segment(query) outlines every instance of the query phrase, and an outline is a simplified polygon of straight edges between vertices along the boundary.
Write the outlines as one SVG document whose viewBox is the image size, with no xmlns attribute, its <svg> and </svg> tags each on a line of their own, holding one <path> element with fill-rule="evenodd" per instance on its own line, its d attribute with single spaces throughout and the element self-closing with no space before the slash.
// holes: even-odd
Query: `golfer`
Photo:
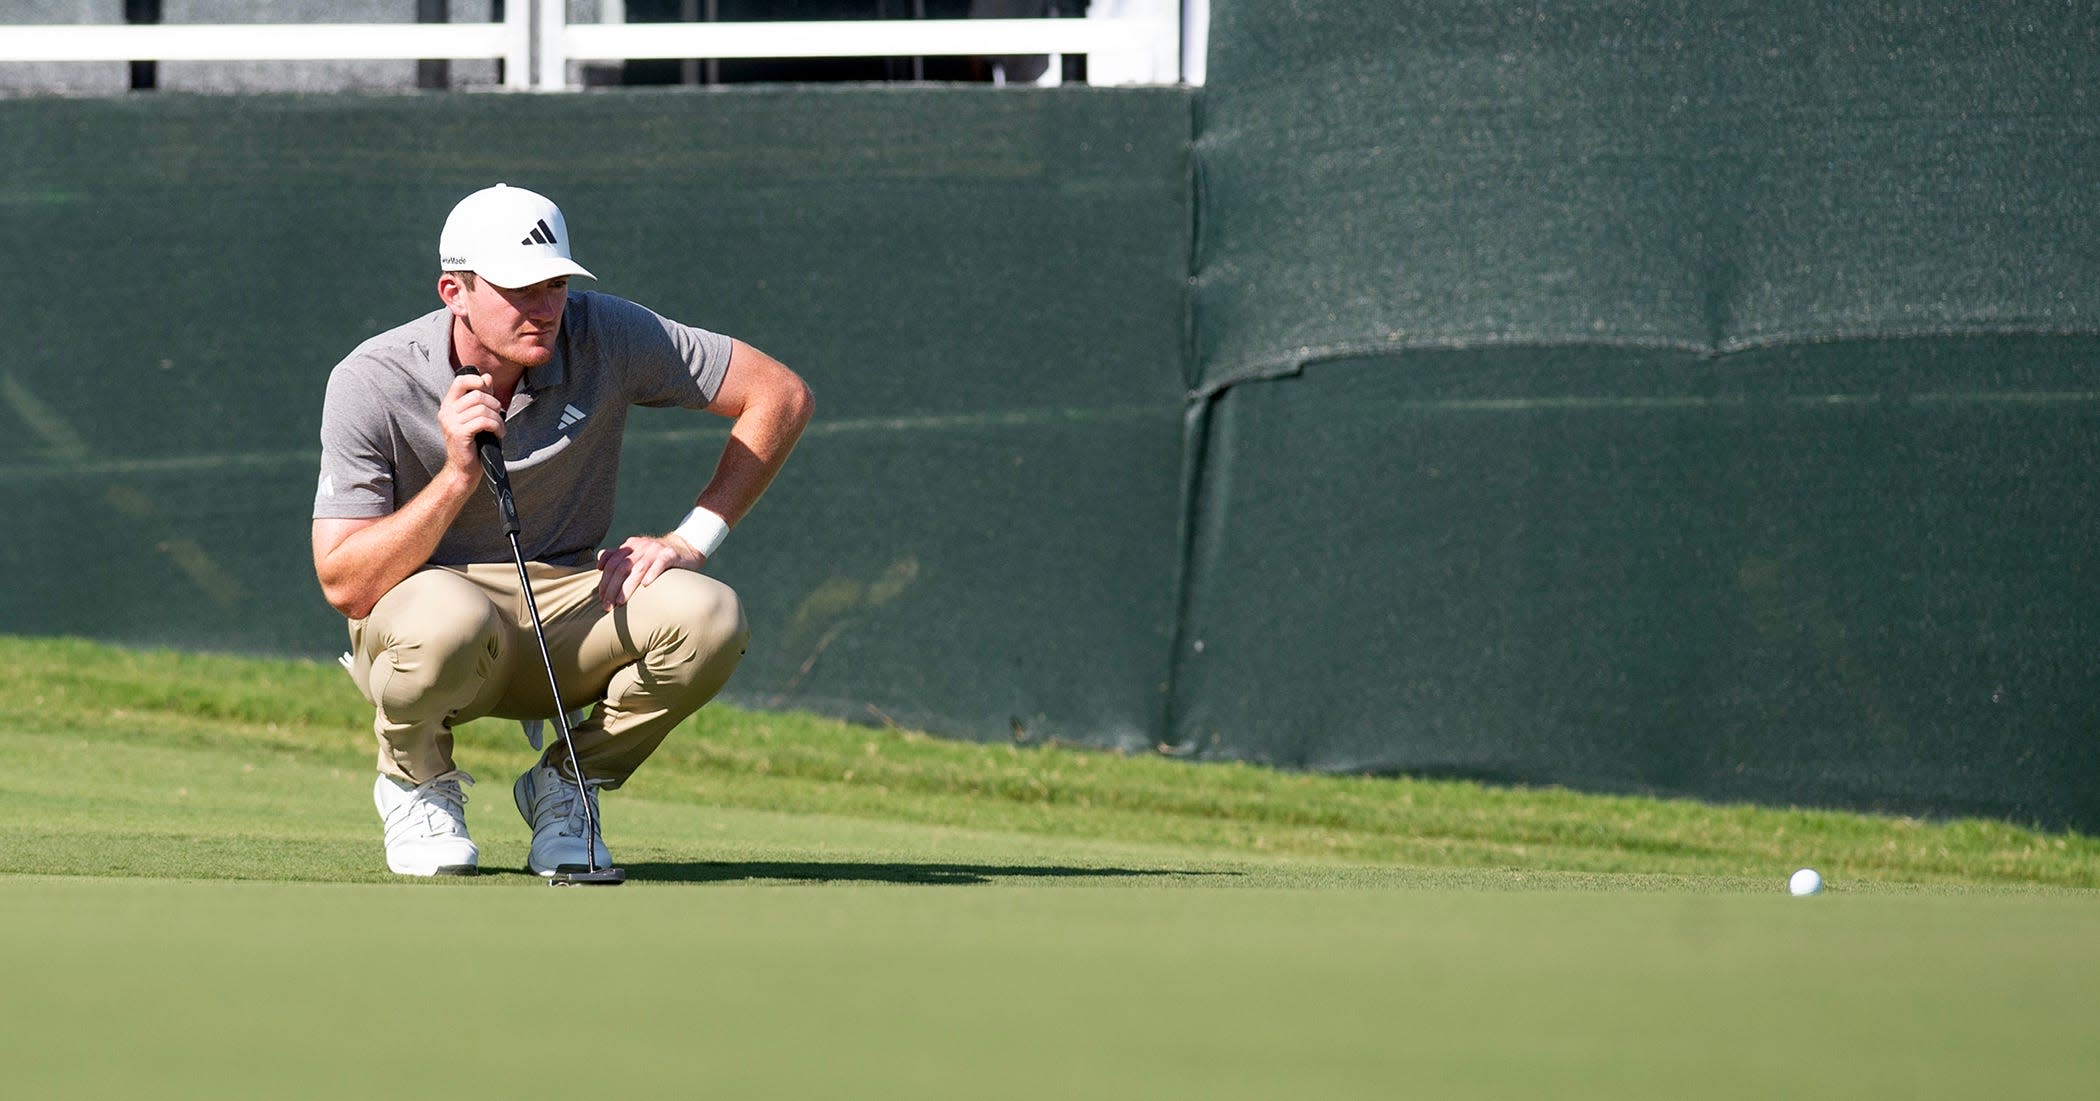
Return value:
<svg viewBox="0 0 2100 1101">
<path fill-rule="evenodd" d="M 439 310 L 367 340 L 333 368 L 326 390 L 311 541 L 317 578 L 328 602 L 349 619 L 350 674 L 375 711 L 379 775 L 374 788 L 389 869 L 403 875 L 473 874 L 480 857 L 465 825 L 465 787 L 474 781 L 453 759 L 453 727 L 484 715 L 536 721 L 583 712 L 572 728 L 582 776 L 568 775 L 555 745 L 514 783 L 514 801 L 533 833 L 528 866 L 541 875 L 613 863 L 601 841 L 593 859 L 582 802 L 623 784 L 675 727 L 719 692 L 740 660 L 748 632 L 737 594 L 700 570 L 780 471 L 813 411 L 811 393 L 798 375 L 746 343 L 670 320 L 619 297 L 570 288 L 572 277 L 595 278 L 572 259 L 568 227 L 557 205 L 532 191 L 500 184 L 468 195 L 451 212 L 440 238 Z M 626 413 L 633 406 L 698 408 L 733 420 L 728 443 L 690 513 L 660 534 L 634 535 L 607 549 Z M 522 525 L 522 550 L 564 700 L 552 700 L 505 528 L 475 455 L 477 433 L 498 436 Z"/>
</svg>

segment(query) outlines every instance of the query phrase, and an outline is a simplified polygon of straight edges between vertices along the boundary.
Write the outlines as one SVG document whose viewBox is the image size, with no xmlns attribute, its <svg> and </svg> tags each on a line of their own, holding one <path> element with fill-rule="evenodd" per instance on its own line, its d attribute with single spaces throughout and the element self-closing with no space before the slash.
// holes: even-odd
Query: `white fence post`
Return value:
<svg viewBox="0 0 2100 1101">
<path fill-rule="evenodd" d="M 521 91 L 531 88 L 532 60 L 532 39 L 531 6 L 526 0 L 511 0 L 505 7 L 505 43 L 503 87 L 510 90 Z"/>
<path fill-rule="evenodd" d="M 566 0 L 531 0 L 538 8 L 537 33 L 538 72 L 533 87 L 540 92 L 567 90 L 567 60 L 564 37 L 567 22 Z"/>
<path fill-rule="evenodd" d="M 1150 25 L 1146 34 L 1135 35 L 1125 49 L 1097 52 L 1088 56 L 1088 83 L 1098 84 L 1166 83 L 1180 79 L 1181 6 L 1179 0 L 1093 0 L 1085 13 L 1088 20 L 1115 20 L 1126 26 Z"/>
</svg>

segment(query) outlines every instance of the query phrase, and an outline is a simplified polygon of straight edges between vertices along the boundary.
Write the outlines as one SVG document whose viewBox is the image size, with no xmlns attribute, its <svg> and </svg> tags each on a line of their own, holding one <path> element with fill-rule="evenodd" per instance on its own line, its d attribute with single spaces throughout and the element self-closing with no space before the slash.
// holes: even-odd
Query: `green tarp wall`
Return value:
<svg viewBox="0 0 2100 1101">
<path fill-rule="evenodd" d="M 603 288 L 751 340 L 808 375 L 820 418 L 782 479 L 714 567 L 748 598 L 756 639 L 730 697 L 984 739 L 1060 740 L 1320 769 L 1424 772 L 1619 790 L 1955 813 L 2100 829 L 2091 566 L 2100 300 L 2100 47 L 2090 6 L 1768 3 L 1215 2 L 1206 89 L 751 88 L 702 94 L 0 101 L 0 231 L 14 339 L 0 353 L 1 630 L 330 657 L 343 633 L 313 586 L 305 548 L 321 381 L 365 334 L 433 308 L 435 230 L 460 193 L 502 178 L 558 197 Z M 711 419 L 656 413 L 636 420 L 622 475 L 621 529 L 659 529 L 682 511 L 725 436 Z"/>
<path fill-rule="evenodd" d="M 329 368 L 368 334 L 437 308 L 435 235 L 459 195 L 501 179 L 556 196 L 600 288 L 748 340 L 805 373 L 819 397 L 819 417 L 787 470 L 711 568 L 745 595 L 756 638 L 730 692 L 742 704 L 801 707 L 967 735 L 1055 737 L 1150 748 L 1164 712 L 1180 511 L 1189 233 L 1189 92 L 810 89 L 691 95 L 157 98 L 0 102 L 0 224 L 11 337 L 0 357 L 0 512 L 14 537 L 1 542 L 0 630 L 329 657 L 345 646 L 343 623 L 320 599 L 307 550 L 321 392 Z M 643 409 L 631 424 L 616 531 L 662 531 L 686 510 L 726 441 L 726 420 Z"/>
<path fill-rule="evenodd" d="M 2094 681 L 2100 582 L 2092 562 L 2100 408 L 2100 10 L 2088 3 L 1851 3 L 1840 0 L 1392 0 L 1381 2 L 1218 0 L 1201 114 L 1194 484 L 1200 487 L 1175 678 L 1174 735 L 1189 744 L 1301 767 L 1445 773 L 1603 788 L 2021 818 L 2100 828 L 2100 688 Z"/>
</svg>

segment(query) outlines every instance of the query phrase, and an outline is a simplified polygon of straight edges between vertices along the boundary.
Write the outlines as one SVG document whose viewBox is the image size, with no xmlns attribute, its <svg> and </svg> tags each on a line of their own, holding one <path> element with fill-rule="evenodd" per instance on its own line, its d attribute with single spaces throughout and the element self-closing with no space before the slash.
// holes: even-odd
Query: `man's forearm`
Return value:
<svg viewBox="0 0 2100 1101">
<path fill-rule="evenodd" d="M 739 417 L 710 480 L 695 503 L 716 513 L 733 526 L 749 512 L 785 465 L 810 417 L 811 404 L 804 389 L 798 395 L 761 405 L 755 403 Z"/>
<path fill-rule="evenodd" d="M 478 485 L 473 474 L 449 468 L 398 511 L 352 530 L 317 555 L 316 570 L 325 595 L 331 605 L 350 619 L 364 619 L 386 593 L 429 561 L 431 555 Z"/>
<path fill-rule="evenodd" d="M 766 354 L 738 340 L 734 346 L 728 376 L 710 411 L 734 419 L 730 438 L 707 485 L 698 496 L 696 504 L 720 516 L 729 525 L 737 524 L 759 499 L 786 462 L 813 413 L 814 399 L 808 386 L 798 375 Z"/>
</svg>

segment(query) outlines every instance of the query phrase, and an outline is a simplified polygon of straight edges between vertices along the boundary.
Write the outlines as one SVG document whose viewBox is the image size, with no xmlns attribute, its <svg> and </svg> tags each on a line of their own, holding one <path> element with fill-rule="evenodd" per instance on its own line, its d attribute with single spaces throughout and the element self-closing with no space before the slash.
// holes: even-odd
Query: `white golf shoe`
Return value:
<svg viewBox="0 0 2100 1101">
<path fill-rule="evenodd" d="M 397 874 L 422 876 L 475 874 L 478 869 L 478 849 L 468 834 L 464 817 L 465 794 L 461 785 L 473 785 L 474 779 L 464 771 L 452 770 L 418 785 L 409 785 L 385 775 L 377 777 L 373 799 L 384 824 L 386 853 L 389 869 Z"/>
<path fill-rule="evenodd" d="M 604 781 L 587 781 L 582 791 L 562 777 L 554 767 L 542 762 L 522 774 L 514 785 L 514 799 L 521 815 L 534 832 L 527 866 L 538 875 L 549 876 L 564 870 L 583 871 L 594 855 L 596 868 L 610 868 L 613 862 L 600 834 L 595 846 L 586 849 L 588 829 L 584 802 L 587 798 L 591 815 L 597 817 L 599 788 Z"/>
</svg>

